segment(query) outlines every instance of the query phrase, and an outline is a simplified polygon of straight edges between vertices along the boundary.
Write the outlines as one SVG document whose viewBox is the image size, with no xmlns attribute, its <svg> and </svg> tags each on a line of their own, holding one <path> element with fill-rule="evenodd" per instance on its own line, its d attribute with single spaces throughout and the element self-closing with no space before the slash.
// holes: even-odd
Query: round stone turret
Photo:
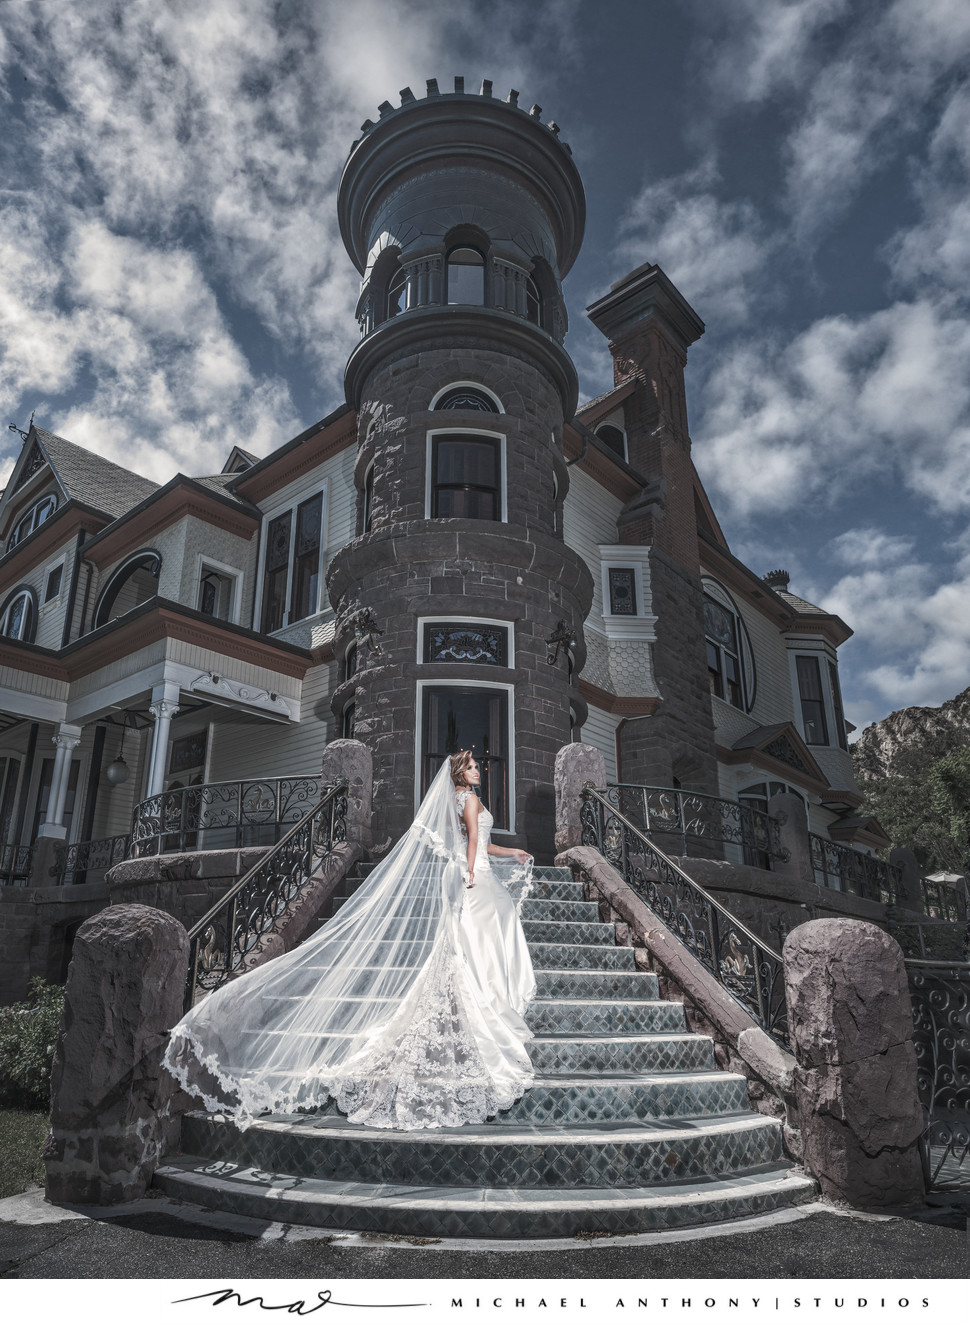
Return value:
<svg viewBox="0 0 970 1325">
<path fill-rule="evenodd" d="M 586 714 L 575 682 L 584 660 L 583 626 L 593 589 L 587 566 L 562 542 L 562 506 L 570 478 L 562 454 L 562 429 L 576 405 L 576 372 L 561 343 L 567 327 L 560 285 L 581 244 L 585 207 L 580 177 L 556 126 L 492 94 L 466 95 L 458 78 L 455 93 L 442 95 L 433 79 L 420 102 L 405 88 L 399 108 L 383 104 L 378 124 L 366 123 L 343 171 L 337 204 L 344 243 L 363 278 L 358 314 L 363 338 L 348 360 L 345 381 L 348 401 L 358 412 L 358 537 L 331 562 L 327 586 L 337 614 L 336 649 L 346 676 L 333 698 L 334 713 L 374 752 L 377 840 L 389 843 L 409 825 L 417 800 L 445 753 L 471 745 L 485 770 L 484 795 L 496 819 L 496 840 L 552 855 L 554 827 L 553 766 L 556 753 Z"/>
</svg>

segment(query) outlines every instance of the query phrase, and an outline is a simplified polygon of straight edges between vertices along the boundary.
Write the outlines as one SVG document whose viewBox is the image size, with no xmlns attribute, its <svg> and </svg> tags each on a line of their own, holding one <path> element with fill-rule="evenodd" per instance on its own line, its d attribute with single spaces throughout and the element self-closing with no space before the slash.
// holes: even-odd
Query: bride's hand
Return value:
<svg viewBox="0 0 970 1325">
<path fill-rule="evenodd" d="M 467 877 L 466 888 L 471 888 L 475 886 L 474 879 L 474 875 L 473 871 L 469 871 Z"/>
<path fill-rule="evenodd" d="M 516 860 L 521 863 L 524 863 L 533 859 L 530 853 L 522 849 L 514 849 L 513 854 Z"/>
</svg>

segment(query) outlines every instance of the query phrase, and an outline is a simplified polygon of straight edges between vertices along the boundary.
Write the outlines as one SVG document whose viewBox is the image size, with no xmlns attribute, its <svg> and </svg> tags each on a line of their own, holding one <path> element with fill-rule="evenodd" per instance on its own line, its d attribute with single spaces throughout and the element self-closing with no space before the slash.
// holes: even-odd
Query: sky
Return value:
<svg viewBox="0 0 970 1325">
<path fill-rule="evenodd" d="M 334 205 L 339 172 L 363 121 L 407 85 L 422 96 L 426 78 L 492 80 L 497 97 L 513 87 L 560 125 L 584 179 L 589 211 L 584 249 L 564 285 L 583 399 L 613 383 L 606 344 L 583 312 L 615 280 L 643 262 L 658 262 L 707 324 L 688 361 L 688 402 L 694 458 L 733 551 L 760 574 L 786 567 L 793 591 L 843 616 L 856 634 L 839 652 L 847 716 L 860 729 L 901 706 L 939 704 L 970 684 L 970 5 L 959 0 L 208 0 L 0 0 L 0 422 L 41 425 L 156 480 L 219 471 L 234 443 L 263 456 L 341 403 L 343 365 L 358 336 L 353 314 L 360 281 L 340 242 Z M 0 484 L 9 472 L 21 439 L 0 431 Z"/>
</svg>

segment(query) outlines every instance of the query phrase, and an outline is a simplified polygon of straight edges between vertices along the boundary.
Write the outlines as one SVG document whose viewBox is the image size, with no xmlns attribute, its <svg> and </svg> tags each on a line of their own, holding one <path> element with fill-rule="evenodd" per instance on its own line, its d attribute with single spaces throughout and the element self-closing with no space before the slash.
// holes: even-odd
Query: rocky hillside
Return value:
<svg viewBox="0 0 970 1325">
<path fill-rule="evenodd" d="M 853 749 L 853 758 L 857 779 L 873 779 L 907 773 L 917 765 L 943 756 L 957 750 L 970 748 L 970 687 L 937 708 L 911 707 L 894 712 L 884 719 L 866 728 Z"/>
</svg>

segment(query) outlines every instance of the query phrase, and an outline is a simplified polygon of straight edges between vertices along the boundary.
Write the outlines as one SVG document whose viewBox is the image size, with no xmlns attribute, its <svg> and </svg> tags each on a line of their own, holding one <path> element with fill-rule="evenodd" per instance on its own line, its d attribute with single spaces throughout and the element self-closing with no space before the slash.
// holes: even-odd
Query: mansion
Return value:
<svg viewBox="0 0 970 1325">
<path fill-rule="evenodd" d="M 561 285 L 582 243 L 585 203 L 578 170 L 554 123 L 491 93 L 440 92 L 432 79 L 426 96 L 385 105 L 350 152 L 337 195 L 341 234 L 362 279 L 358 342 L 348 339 L 345 404 L 291 440 L 267 437 L 263 460 L 234 447 L 218 475 L 177 475 L 161 486 L 38 426 L 29 427 L 0 506 L 0 886 L 52 886 L 65 846 L 122 839 L 149 820 L 166 846 L 165 795 L 191 788 L 317 778 L 326 744 L 353 735 L 373 752 L 376 851 L 381 852 L 404 830 L 443 755 L 469 745 L 481 762 L 497 841 L 554 856 L 553 760 L 562 745 L 579 740 L 602 752 L 610 782 L 699 792 L 763 810 L 778 791 L 802 797 L 812 833 L 869 851 L 887 844 L 878 824 L 859 815 L 839 686 L 838 648 L 852 633 L 842 620 L 792 593 L 784 571 L 751 570 L 732 554 L 692 459 L 684 379 L 688 351 L 705 327 L 660 267 L 648 264 L 622 277 L 586 311 L 613 354 L 613 379 L 594 400 L 579 404 Z"/>
</svg>

